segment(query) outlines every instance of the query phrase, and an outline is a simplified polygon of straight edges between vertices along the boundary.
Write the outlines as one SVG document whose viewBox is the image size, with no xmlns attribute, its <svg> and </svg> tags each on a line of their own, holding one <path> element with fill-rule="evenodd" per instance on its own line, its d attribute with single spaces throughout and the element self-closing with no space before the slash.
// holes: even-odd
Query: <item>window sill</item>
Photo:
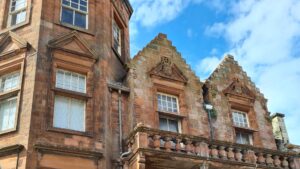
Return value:
<svg viewBox="0 0 300 169">
<path fill-rule="evenodd" d="M 15 25 L 8 27 L 7 27 L 2 30 L 0 30 L 0 34 L 10 31 L 12 31 L 27 25 L 29 25 L 29 20 L 27 21 L 26 19 L 25 21 Z"/>
<path fill-rule="evenodd" d="M 92 32 L 91 30 L 75 26 L 67 23 L 59 22 L 57 24 L 57 22 L 54 24 L 66 27 L 71 29 L 74 30 L 87 34 L 94 36 L 95 36 L 95 32 Z"/>
<path fill-rule="evenodd" d="M 55 88 L 53 89 L 52 89 L 55 93 L 61 95 L 69 97 L 72 97 L 78 99 L 86 100 L 91 98 L 92 97 L 87 94 L 78 92 L 77 92 L 64 89 L 59 88 Z"/>
<path fill-rule="evenodd" d="M 0 98 L 1 100 L 4 99 L 15 96 L 17 96 L 17 95 L 20 90 L 20 88 L 15 89 L 11 90 L 1 93 L 0 94 Z"/>
<path fill-rule="evenodd" d="M 243 127 L 242 127 L 234 125 L 233 126 L 234 128 L 240 131 L 248 132 L 249 133 L 257 132 L 259 131 L 251 128 Z"/>
<path fill-rule="evenodd" d="M 9 134 L 17 131 L 16 127 L 14 128 L 2 131 L 0 131 L 0 137 L 3 135 Z"/>
<path fill-rule="evenodd" d="M 182 119 L 187 117 L 182 115 L 181 115 L 169 112 L 157 111 L 159 115 L 163 116 L 172 117 L 178 119 Z"/>
<path fill-rule="evenodd" d="M 86 132 L 77 131 L 69 129 L 60 128 L 52 127 L 48 127 L 47 131 L 54 132 L 62 133 L 64 134 L 77 135 L 87 137 L 93 137 L 93 134 L 89 132 L 85 131 Z"/>
</svg>

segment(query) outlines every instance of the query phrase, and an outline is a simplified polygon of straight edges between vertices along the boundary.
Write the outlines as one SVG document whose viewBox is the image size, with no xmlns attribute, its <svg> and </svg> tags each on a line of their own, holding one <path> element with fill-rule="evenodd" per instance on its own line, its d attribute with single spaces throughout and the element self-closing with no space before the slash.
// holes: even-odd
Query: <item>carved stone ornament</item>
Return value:
<svg viewBox="0 0 300 169">
<path fill-rule="evenodd" d="M 150 71 L 150 75 L 158 76 L 166 79 L 173 80 L 185 83 L 187 82 L 187 79 L 175 64 L 174 65 L 169 57 L 162 56 L 161 59 L 160 63 Z"/>
<path fill-rule="evenodd" d="M 251 99 L 255 99 L 255 96 L 246 85 L 242 84 L 238 78 L 234 78 L 232 83 L 224 90 L 224 94 L 226 95 L 230 94 L 239 96 L 246 97 Z"/>
</svg>

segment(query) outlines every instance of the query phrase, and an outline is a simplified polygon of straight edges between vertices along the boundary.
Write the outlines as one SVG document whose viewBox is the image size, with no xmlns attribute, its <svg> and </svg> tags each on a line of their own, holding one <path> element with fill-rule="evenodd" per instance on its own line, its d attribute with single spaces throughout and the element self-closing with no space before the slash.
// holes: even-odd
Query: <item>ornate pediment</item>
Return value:
<svg viewBox="0 0 300 169">
<path fill-rule="evenodd" d="M 13 53 L 15 54 L 21 51 L 23 50 L 21 49 L 26 49 L 28 45 L 27 41 L 20 37 L 20 36 L 13 32 L 10 31 L 4 34 L 3 34 L 0 40 L 0 56 L 2 56 Z"/>
<path fill-rule="evenodd" d="M 187 82 L 187 79 L 182 73 L 176 65 L 171 62 L 170 58 L 166 57 L 161 57 L 161 62 L 155 67 L 150 71 L 150 75 L 152 76 L 156 76 L 161 77 L 165 79 L 177 81 L 185 83 Z"/>
<path fill-rule="evenodd" d="M 225 95 L 229 95 L 228 94 L 236 96 L 245 97 L 251 99 L 255 99 L 255 94 L 253 94 L 253 93 L 246 85 L 242 84 L 238 78 L 234 78 L 232 83 L 223 91 Z"/>
<path fill-rule="evenodd" d="M 86 56 L 91 58 L 96 59 L 98 58 L 95 53 L 89 46 L 87 42 L 82 38 L 80 36 L 77 31 L 73 31 L 69 33 L 56 38 L 50 41 L 49 40 L 48 46 L 53 49 L 56 49 L 61 50 L 79 55 Z"/>
</svg>

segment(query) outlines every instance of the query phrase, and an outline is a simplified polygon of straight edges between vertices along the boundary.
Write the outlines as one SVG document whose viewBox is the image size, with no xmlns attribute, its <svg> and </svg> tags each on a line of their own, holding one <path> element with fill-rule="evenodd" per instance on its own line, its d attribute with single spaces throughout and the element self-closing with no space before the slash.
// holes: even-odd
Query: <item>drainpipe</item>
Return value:
<svg viewBox="0 0 300 169">
<path fill-rule="evenodd" d="M 210 104 L 206 104 L 204 105 L 206 110 L 207 110 L 209 123 L 210 131 L 210 141 L 214 140 L 214 131 L 211 120 L 211 111 L 213 108 L 214 107 Z"/>
<path fill-rule="evenodd" d="M 18 169 L 19 163 L 19 161 L 20 151 L 18 151 L 17 155 L 16 168 L 17 169 Z"/>
<path fill-rule="evenodd" d="M 122 129 L 122 92 L 119 88 L 118 93 L 118 107 L 119 123 L 119 149 L 121 155 L 123 151 L 122 144 L 122 140 L 123 136 Z"/>
</svg>

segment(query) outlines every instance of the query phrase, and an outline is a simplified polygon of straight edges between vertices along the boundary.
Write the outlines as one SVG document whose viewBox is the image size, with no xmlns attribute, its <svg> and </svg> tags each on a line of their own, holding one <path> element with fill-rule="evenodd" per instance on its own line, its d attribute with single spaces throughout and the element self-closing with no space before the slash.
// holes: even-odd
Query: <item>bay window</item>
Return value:
<svg viewBox="0 0 300 169">
<path fill-rule="evenodd" d="M 13 26 L 23 22 L 26 20 L 26 14 L 27 0 L 10 0 L 9 12 L 8 19 L 8 26 Z"/>
<path fill-rule="evenodd" d="M 76 97 L 68 97 L 60 95 L 55 95 L 54 106 L 53 127 L 78 131 L 85 132 L 85 117 L 86 101 L 81 99 L 77 99 Z M 56 78 L 55 87 L 59 89 L 63 89 L 70 92 L 82 93 L 86 93 L 86 76 L 81 74 L 65 70 L 57 69 L 56 74 Z"/>
<path fill-rule="evenodd" d="M 66 23 L 74 26 L 86 29 L 88 28 L 88 0 L 62 0 L 61 3 L 61 21 L 62 23 Z"/>
</svg>

